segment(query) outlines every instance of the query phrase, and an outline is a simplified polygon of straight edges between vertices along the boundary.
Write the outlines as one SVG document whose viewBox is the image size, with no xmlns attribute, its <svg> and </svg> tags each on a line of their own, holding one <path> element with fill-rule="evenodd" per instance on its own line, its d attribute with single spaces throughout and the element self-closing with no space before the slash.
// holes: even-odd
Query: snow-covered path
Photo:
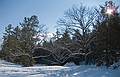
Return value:
<svg viewBox="0 0 120 77">
<path fill-rule="evenodd" d="M 71 66 L 68 65 L 64 66 L 42 66 L 26 67 L 21 67 L 20 65 L 16 65 L 12 63 L 6 62 L 2 60 L 0 60 L 0 77 L 120 77 L 120 69 L 113 70 L 111 69 L 107 69 L 103 67 L 100 68 L 99 66 L 99 68 L 92 65 L 86 66 L 87 65 L 76 66 L 72 65 L 74 66 L 69 65 Z"/>
</svg>

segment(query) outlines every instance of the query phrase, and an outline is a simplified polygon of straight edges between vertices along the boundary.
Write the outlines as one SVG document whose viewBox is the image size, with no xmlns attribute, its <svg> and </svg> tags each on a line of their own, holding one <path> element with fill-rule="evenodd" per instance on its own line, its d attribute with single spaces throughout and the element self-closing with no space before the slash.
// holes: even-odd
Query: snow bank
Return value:
<svg viewBox="0 0 120 77">
<path fill-rule="evenodd" d="M 12 63 L 6 62 L 2 60 L 0 60 L 0 77 L 119 77 L 120 75 L 120 70 L 119 68 L 114 70 L 112 69 L 108 69 L 105 67 L 97 67 L 93 65 L 85 65 L 75 66 L 75 65 L 71 63 L 72 64 L 67 64 L 64 66 L 41 66 L 25 67 L 21 67 L 20 65 L 16 65 Z"/>
</svg>

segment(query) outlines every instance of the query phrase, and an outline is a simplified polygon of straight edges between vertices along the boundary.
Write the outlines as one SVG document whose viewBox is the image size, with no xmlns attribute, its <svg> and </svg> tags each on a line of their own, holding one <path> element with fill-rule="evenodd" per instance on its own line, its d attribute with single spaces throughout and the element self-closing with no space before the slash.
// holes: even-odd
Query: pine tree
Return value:
<svg viewBox="0 0 120 77">
<path fill-rule="evenodd" d="M 41 33 L 44 27 L 41 25 L 39 26 L 39 22 L 37 16 L 34 15 L 29 18 L 26 18 L 25 16 L 23 23 L 20 23 L 20 27 L 18 26 L 14 28 L 13 29 L 12 25 L 8 25 L 8 26 L 5 31 L 3 39 L 4 39 L 2 47 L 2 50 L 5 55 L 5 57 L 4 57 L 6 60 L 20 64 L 23 64 L 24 66 L 28 66 L 33 64 L 32 53 L 33 50 L 36 45 L 36 44 L 38 40 L 38 38 L 32 38 L 35 36 L 37 37 L 37 35 L 40 31 Z M 21 60 L 23 59 L 27 58 L 26 59 L 28 60 Z M 39 27 L 42 27 L 42 28 L 39 29 Z"/>
<path fill-rule="evenodd" d="M 101 64 L 103 64 L 107 66 L 108 67 L 117 61 L 118 61 L 118 59 L 120 56 L 118 56 L 120 48 L 120 36 L 119 38 L 120 34 L 119 35 L 120 31 L 120 22 L 119 20 L 120 18 L 117 12 L 111 13 L 109 16 L 102 12 L 101 16 L 102 15 L 104 16 L 102 16 L 103 18 L 101 19 L 105 19 L 99 22 L 98 22 L 97 26 L 98 25 L 96 32 L 96 42 L 97 52 L 96 52 L 99 57 L 98 56 L 97 61 L 98 65 Z M 110 4 L 112 7 L 112 2 L 109 1 L 108 4 Z M 105 7 L 101 8 L 104 9 L 105 9 Z"/>
<path fill-rule="evenodd" d="M 39 24 L 38 26 L 39 22 L 37 16 L 31 16 L 30 18 L 26 18 L 25 16 L 24 21 L 24 22 L 20 24 L 22 28 L 21 29 L 21 35 L 20 40 L 21 44 L 21 48 L 24 53 L 27 53 L 31 54 L 32 50 L 34 47 L 37 41 L 35 37 L 34 39 L 33 37 L 38 35 L 36 34 L 40 31 L 37 31 L 39 27 Z"/>
<path fill-rule="evenodd" d="M 13 44 L 14 46 L 13 41 L 14 41 L 12 36 L 13 28 L 11 24 L 10 24 L 5 28 L 5 32 L 3 38 L 2 51 L 4 54 L 4 58 L 9 61 L 10 60 L 9 57 L 11 52 L 13 48 Z"/>
<path fill-rule="evenodd" d="M 64 30 L 66 31 L 63 33 L 61 38 L 58 38 L 58 40 L 56 40 L 57 44 L 58 44 L 62 47 L 70 48 L 69 47 L 69 46 L 71 43 L 71 38 L 69 34 L 68 30 Z"/>
</svg>

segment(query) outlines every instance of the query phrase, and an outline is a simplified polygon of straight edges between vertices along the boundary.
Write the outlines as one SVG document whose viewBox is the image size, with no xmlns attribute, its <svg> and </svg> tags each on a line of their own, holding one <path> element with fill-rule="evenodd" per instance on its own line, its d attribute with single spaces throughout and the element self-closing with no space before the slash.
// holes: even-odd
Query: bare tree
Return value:
<svg viewBox="0 0 120 77">
<path fill-rule="evenodd" d="M 90 33 L 90 32 L 92 28 L 92 26 L 94 23 L 96 15 L 95 12 L 94 13 L 91 9 L 84 7 L 86 6 L 80 5 L 80 7 L 73 6 L 72 8 L 67 10 L 64 15 L 66 15 L 64 17 L 59 19 L 57 23 L 59 24 L 57 25 L 60 25 L 65 28 L 69 29 L 70 32 L 73 33 L 76 31 L 77 28 L 80 32 L 80 34 L 83 36 L 79 36 L 82 38 L 79 40 L 81 43 L 81 45 L 82 49 L 86 49 L 88 46 L 88 45 L 93 38 L 93 37 Z"/>
<path fill-rule="evenodd" d="M 53 51 L 53 56 L 56 61 L 61 64 L 62 64 L 67 61 L 67 60 L 71 54 L 71 52 L 68 48 L 62 47 L 57 47 L 59 48 L 55 48 Z"/>
</svg>

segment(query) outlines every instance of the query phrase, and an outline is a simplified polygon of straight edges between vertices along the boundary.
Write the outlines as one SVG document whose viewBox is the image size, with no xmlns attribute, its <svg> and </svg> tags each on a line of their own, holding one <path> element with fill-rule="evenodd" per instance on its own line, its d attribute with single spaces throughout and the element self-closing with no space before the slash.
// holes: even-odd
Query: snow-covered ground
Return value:
<svg viewBox="0 0 120 77">
<path fill-rule="evenodd" d="M 41 66 L 25 67 L 21 67 L 20 65 L 16 65 L 12 63 L 6 62 L 2 60 L 0 60 L 0 77 L 120 77 L 120 69 L 114 69 L 116 70 L 111 69 L 107 69 L 104 67 L 96 67 L 93 65 L 82 65 L 78 66 L 67 64 L 64 66 Z"/>
</svg>

